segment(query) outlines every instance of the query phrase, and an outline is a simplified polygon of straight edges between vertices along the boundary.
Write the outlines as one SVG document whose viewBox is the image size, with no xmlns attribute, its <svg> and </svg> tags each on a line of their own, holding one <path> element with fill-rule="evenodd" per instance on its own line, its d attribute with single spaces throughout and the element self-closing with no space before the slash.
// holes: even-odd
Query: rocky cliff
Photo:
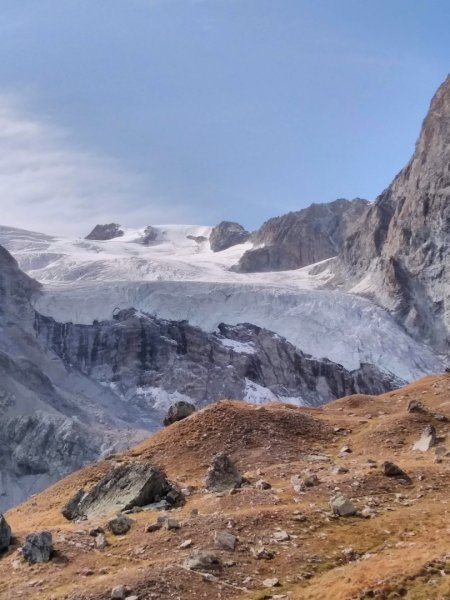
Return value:
<svg viewBox="0 0 450 600">
<path fill-rule="evenodd" d="M 376 301 L 394 312 L 410 333 L 423 340 L 442 352 L 448 352 L 450 345 L 450 101 L 450 75 L 439 89 L 432 100 L 411 160 L 388 187 L 368 209 L 358 229 L 345 241 L 338 266 L 345 280 L 350 280 L 354 291 L 372 296 Z"/>
<path fill-rule="evenodd" d="M 252 235 L 251 240 L 256 247 L 244 253 L 239 262 L 233 269 L 239 272 L 260 272 L 297 269 L 326 259 L 337 255 L 342 247 L 343 241 L 354 226 L 355 222 L 366 212 L 369 204 L 366 200 L 356 199 L 351 201 L 340 199 L 328 204 L 313 204 L 307 208 L 302 210 L 271 219 Z"/>
<path fill-rule="evenodd" d="M 245 399 L 257 402 L 279 399 L 296 403 L 317 405 L 350 393 L 378 393 L 396 386 L 402 382 L 370 365 L 364 365 L 352 372 L 328 360 L 318 360 L 301 352 L 283 338 L 264 329 L 248 324 L 232 326 L 220 325 L 218 334 L 207 333 L 185 321 L 165 321 L 131 310 L 125 310 L 118 313 L 113 321 L 105 321 L 91 325 L 61 324 L 50 318 L 36 315 L 36 328 L 40 342 L 49 347 L 69 365 L 88 376 L 109 386 L 114 386 L 115 391 L 127 399 L 132 415 L 143 422 L 163 413 L 173 399 L 188 399 L 199 407 L 224 398 Z"/>
<path fill-rule="evenodd" d="M 125 406 L 118 396 L 80 373 L 66 367 L 60 359 L 36 340 L 34 328 L 35 313 L 31 305 L 31 299 L 39 290 L 39 284 L 21 272 L 12 256 L 0 246 L 0 497 L 0 511 L 20 501 L 71 471 L 95 459 L 111 445 L 123 446 L 128 437 L 126 418 Z"/>
</svg>

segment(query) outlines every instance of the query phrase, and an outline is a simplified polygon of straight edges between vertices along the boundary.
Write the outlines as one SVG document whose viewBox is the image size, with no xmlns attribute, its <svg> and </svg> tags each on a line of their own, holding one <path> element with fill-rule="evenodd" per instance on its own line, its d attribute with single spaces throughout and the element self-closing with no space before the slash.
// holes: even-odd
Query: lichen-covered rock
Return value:
<svg viewBox="0 0 450 600">
<path fill-rule="evenodd" d="M 24 559 L 31 563 L 35 563 L 48 562 L 50 559 L 53 552 L 52 534 L 48 531 L 34 532 L 26 536 L 24 544 L 22 548 L 22 555 Z"/>
<path fill-rule="evenodd" d="M 164 420 L 164 425 L 167 426 L 176 422 L 184 419 L 188 417 L 196 411 L 196 407 L 192 404 L 188 402 L 184 401 L 178 401 L 169 407 L 169 409 Z"/>
<path fill-rule="evenodd" d="M 205 480 L 205 488 L 210 491 L 217 492 L 232 489 L 238 487 L 242 484 L 242 478 L 237 469 L 234 463 L 229 456 L 222 452 L 215 455 L 209 468 L 208 469 Z"/>
<path fill-rule="evenodd" d="M 67 514 L 78 516 L 93 517 L 108 513 L 112 510 L 129 510 L 133 508 L 147 505 L 161 500 L 174 490 L 173 485 L 168 481 L 164 471 L 153 465 L 136 462 L 127 462 L 114 467 L 90 490 L 82 495 L 78 492 L 69 502 L 70 508 Z M 171 503 L 175 505 L 180 503 L 180 491 L 175 487 L 176 494 Z"/>
</svg>

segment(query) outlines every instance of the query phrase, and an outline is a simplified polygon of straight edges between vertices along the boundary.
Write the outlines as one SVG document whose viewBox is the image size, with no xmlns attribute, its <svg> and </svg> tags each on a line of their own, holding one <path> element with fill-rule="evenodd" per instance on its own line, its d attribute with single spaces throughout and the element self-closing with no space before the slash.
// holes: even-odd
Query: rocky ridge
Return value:
<svg viewBox="0 0 450 600">
<path fill-rule="evenodd" d="M 320 204 L 313 204 L 307 208 L 268 220 L 250 237 L 255 247 L 245 252 L 233 270 L 244 273 L 288 270 L 300 268 L 336 256 L 342 248 L 344 241 L 359 219 L 365 214 L 369 205 L 368 201 L 357 198 L 351 201 L 340 199 L 330 203 Z"/>
<path fill-rule="evenodd" d="M 450 178 L 448 166 L 450 162 L 450 75 L 435 94 L 424 122 L 412 158 L 391 184 L 368 209 L 359 226 L 346 240 L 336 267 L 338 281 L 345 280 L 354 292 L 370 295 L 380 304 L 393 311 L 411 334 L 425 341 L 441 352 L 448 353 L 450 346 Z"/>
</svg>

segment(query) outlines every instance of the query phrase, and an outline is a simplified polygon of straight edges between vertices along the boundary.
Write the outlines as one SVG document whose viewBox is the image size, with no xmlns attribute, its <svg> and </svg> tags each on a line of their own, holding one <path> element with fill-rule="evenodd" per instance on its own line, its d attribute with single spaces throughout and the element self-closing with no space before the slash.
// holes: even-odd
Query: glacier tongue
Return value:
<svg viewBox="0 0 450 600">
<path fill-rule="evenodd" d="M 0 226 L 0 243 L 10 250 L 27 273 L 44 284 L 42 295 L 35 302 L 38 311 L 59 321 L 89 324 L 96 320 L 110 319 L 115 309 L 134 307 L 164 319 L 187 320 L 207 331 L 214 331 L 220 322 L 232 323 L 249 322 L 276 332 L 305 352 L 317 357 L 325 357 L 350 369 L 357 369 L 361 362 L 371 363 L 405 380 L 411 380 L 426 374 L 442 370 L 442 362 L 428 347 L 412 339 L 395 321 L 388 312 L 366 299 L 357 295 L 324 288 L 332 275 L 326 260 L 320 275 L 311 267 L 285 272 L 253 273 L 236 273 L 229 270 L 252 244 L 247 242 L 216 253 L 212 252 L 207 241 L 211 228 L 202 226 L 158 225 L 159 236 L 157 242 L 148 246 L 137 243 L 146 229 L 135 230 L 124 228 L 124 237 L 105 241 L 96 241 L 58 238 Z"/>
<path fill-rule="evenodd" d="M 206 331 L 214 331 L 220 322 L 232 324 L 247 322 L 266 328 L 284 337 L 303 351 L 316 357 L 326 357 L 350 370 L 357 369 L 361 362 L 371 363 L 405 380 L 412 380 L 429 373 L 442 370 L 442 364 L 429 348 L 409 337 L 387 312 L 366 299 L 354 295 L 328 290 L 303 290 L 293 291 L 255 285 L 218 284 L 199 282 L 154 282 L 136 283 L 113 282 L 98 284 L 89 283 L 66 287 L 46 287 L 45 292 L 36 302 L 37 311 L 64 323 L 68 321 L 89 324 L 96 320 L 109 319 L 116 308 L 134 307 L 164 319 L 186 320 Z"/>
</svg>

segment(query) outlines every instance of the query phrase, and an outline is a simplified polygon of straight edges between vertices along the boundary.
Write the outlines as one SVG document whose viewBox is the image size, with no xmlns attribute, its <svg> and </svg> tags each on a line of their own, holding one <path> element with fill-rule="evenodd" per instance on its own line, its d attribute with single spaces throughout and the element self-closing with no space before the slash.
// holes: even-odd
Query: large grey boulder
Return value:
<svg viewBox="0 0 450 600">
<path fill-rule="evenodd" d="M 120 229 L 120 225 L 115 223 L 110 223 L 108 224 L 97 224 L 94 229 L 84 238 L 88 240 L 103 241 L 109 240 L 120 237 L 124 236 L 124 231 Z"/>
<path fill-rule="evenodd" d="M 234 463 L 229 456 L 222 452 L 214 456 L 211 464 L 208 469 L 205 480 L 205 488 L 210 491 L 217 492 L 233 489 L 240 486 L 242 483 L 242 478 L 237 469 Z"/>
<path fill-rule="evenodd" d="M 0 552 L 7 550 L 10 544 L 11 540 L 11 528 L 2 514 L 0 514 Z"/>
<path fill-rule="evenodd" d="M 80 513 L 80 503 L 82 499 L 85 495 L 85 491 L 81 488 L 76 492 L 74 496 L 72 496 L 64 506 L 62 510 L 62 513 L 65 518 L 69 520 L 73 520 L 77 518 L 83 516 Z"/>
<path fill-rule="evenodd" d="M 49 531 L 34 532 L 26 536 L 25 542 L 22 548 L 22 555 L 24 559 L 31 563 L 35 563 L 48 562 L 50 559 L 53 552 L 52 535 Z"/>
<path fill-rule="evenodd" d="M 227 221 L 223 221 L 212 229 L 209 240 L 211 249 L 215 252 L 218 252 L 229 248 L 235 245 L 243 243 L 248 240 L 250 234 L 239 223 Z"/>
<path fill-rule="evenodd" d="M 102 515 L 112 511 L 123 510 L 129 510 L 135 507 L 141 507 L 167 498 L 169 504 L 181 504 L 182 496 L 177 488 L 168 481 L 164 471 L 153 465 L 136 462 L 127 462 L 112 468 L 90 491 L 82 495 L 79 490 L 74 497 L 70 499 L 64 508 L 66 518 L 83 517 L 89 518 Z"/>
<path fill-rule="evenodd" d="M 192 404 L 188 402 L 184 401 L 178 401 L 169 407 L 169 409 L 164 420 L 164 425 L 167 426 L 176 422 L 184 419 L 188 417 L 196 411 L 196 407 Z"/>
</svg>

